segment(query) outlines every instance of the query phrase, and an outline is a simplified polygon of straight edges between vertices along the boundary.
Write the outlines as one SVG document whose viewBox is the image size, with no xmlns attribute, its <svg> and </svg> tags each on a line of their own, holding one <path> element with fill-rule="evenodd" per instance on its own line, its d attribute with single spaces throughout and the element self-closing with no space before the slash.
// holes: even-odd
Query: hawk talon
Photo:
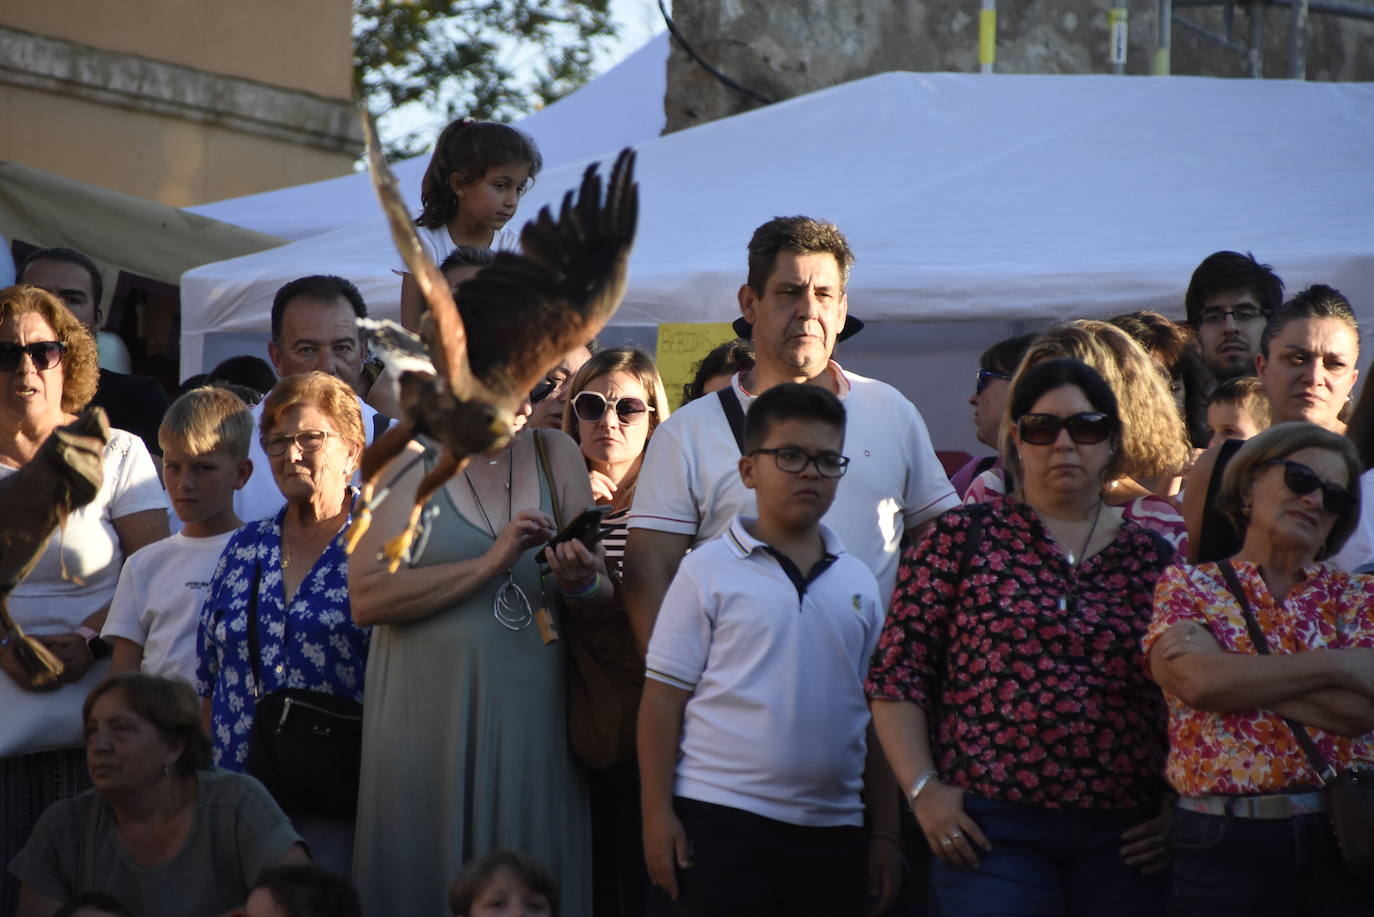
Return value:
<svg viewBox="0 0 1374 917">
<path fill-rule="evenodd" d="M 363 503 L 351 523 L 343 546 L 346 555 L 350 557 L 357 545 L 370 526 L 372 514 L 370 504 Z"/>
<path fill-rule="evenodd" d="M 409 551 L 415 535 L 414 528 L 409 527 L 401 534 L 386 542 L 378 556 L 378 560 L 386 562 L 389 574 L 396 572 L 402 562 L 409 560 Z"/>
</svg>

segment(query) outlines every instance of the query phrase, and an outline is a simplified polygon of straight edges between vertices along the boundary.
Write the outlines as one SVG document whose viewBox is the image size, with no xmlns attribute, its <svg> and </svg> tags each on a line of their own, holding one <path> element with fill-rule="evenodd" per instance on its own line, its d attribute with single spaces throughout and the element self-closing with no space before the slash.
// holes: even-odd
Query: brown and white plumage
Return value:
<svg viewBox="0 0 1374 917">
<path fill-rule="evenodd" d="M 405 372 L 400 379 L 402 418 L 368 448 L 362 459 L 363 495 L 347 544 L 350 553 L 370 522 L 372 496 L 381 473 L 416 434 L 424 433 L 443 447 L 438 462 L 421 482 L 406 530 L 383 549 L 393 571 L 407 553 L 426 500 L 444 481 L 463 470 L 472 455 L 493 451 L 510 443 L 515 415 L 528 393 L 569 350 L 592 339 L 603 328 L 623 298 L 638 216 L 638 189 L 633 177 L 635 154 L 627 148 L 618 155 L 604 188 L 595 164 L 586 169 L 578 191 L 566 193 L 556 216 L 546 207 L 521 230 L 522 253 L 498 252 L 492 262 L 457 289 L 457 302 L 440 272 L 422 248 L 391 171 L 380 155 L 370 119 L 365 118 L 370 169 L 395 242 L 427 303 L 435 324 L 429 352 L 436 373 Z"/>
</svg>

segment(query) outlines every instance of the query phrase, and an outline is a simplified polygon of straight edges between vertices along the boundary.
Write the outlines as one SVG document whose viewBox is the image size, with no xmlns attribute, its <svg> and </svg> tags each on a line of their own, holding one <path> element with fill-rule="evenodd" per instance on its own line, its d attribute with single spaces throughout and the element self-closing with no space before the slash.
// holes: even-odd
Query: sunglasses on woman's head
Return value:
<svg viewBox="0 0 1374 917">
<path fill-rule="evenodd" d="M 1051 414 L 1035 413 L 1022 415 L 1017 421 L 1021 440 L 1025 443 L 1036 445 L 1051 445 L 1057 441 L 1062 430 L 1067 429 L 1073 442 L 1080 445 L 1099 444 L 1109 439 L 1116 429 L 1116 420 L 1110 416 L 1099 412 L 1081 412 L 1066 418 Z"/>
<path fill-rule="evenodd" d="M 1010 375 L 989 370 L 980 369 L 977 373 L 976 381 L 975 394 L 981 394 L 992 380 L 1010 380 Z"/>
<path fill-rule="evenodd" d="M 631 423 L 637 420 L 639 416 L 653 410 L 643 399 L 635 397 L 627 397 L 611 400 L 596 392 L 583 391 L 576 396 L 573 401 L 574 414 L 581 420 L 591 423 L 600 421 L 608 409 L 613 409 L 621 423 Z"/>
<path fill-rule="evenodd" d="M 1295 494 L 1301 496 L 1308 494 L 1320 488 L 1324 511 L 1338 517 L 1345 516 L 1353 507 L 1356 498 L 1345 488 L 1336 484 L 1323 481 L 1314 470 L 1299 462 L 1281 459 L 1276 459 L 1263 463 L 1265 466 L 1274 465 L 1282 465 L 1284 469 L 1284 486 Z"/>
<path fill-rule="evenodd" d="M 0 371 L 7 372 L 15 371 L 20 365 L 23 355 L 27 353 L 38 371 L 50 370 L 60 364 L 66 345 L 57 341 L 41 341 L 25 345 L 9 342 L 0 343 Z"/>
</svg>

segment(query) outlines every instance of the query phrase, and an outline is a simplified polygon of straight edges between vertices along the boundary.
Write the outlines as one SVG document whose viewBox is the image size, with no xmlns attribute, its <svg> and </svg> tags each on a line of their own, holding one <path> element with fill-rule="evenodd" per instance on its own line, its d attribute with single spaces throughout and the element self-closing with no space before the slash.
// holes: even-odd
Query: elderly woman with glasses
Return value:
<svg viewBox="0 0 1374 917">
<path fill-rule="evenodd" d="M 1160 814 L 1166 713 L 1160 693 L 1144 674 L 1140 642 L 1149 623 L 1155 583 L 1175 555 L 1166 539 L 1132 521 L 1106 499 L 1105 486 L 1118 473 L 1123 433 L 1115 396 L 1099 374 L 1078 360 L 1051 359 L 1020 370 L 1011 385 L 1004 459 L 1017 484 L 1016 492 L 943 514 L 920 546 L 907 550 L 867 685 L 877 734 L 935 859 L 932 882 L 942 913 L 1158 915 L 1163 909 L 1166 830 Z"/>
<path fill-rule="evenodd" d="M 236 771 L 248 770 L 251 733 L 261 699 L 282 689 L 309 689 L 361 704 L 370 634 L 353 623 L 342 535 L 350 520 L 356 493 L 350 482 L 365 443 L 361 412 L 352 389 L 335 377 L 320 371 L 283 377 L 265 399 L 260 423 L 261 441 L 273 477 L 287 503 L 275 515 L 247 524 L 231 537 L 222 554 L 201 612 L 198 633 L 198 686 L 207 708 L 216 766 Z M 278 798 L 309 842 L 316 859 L 339 871 L 347 873 L 351 857 L 353 812 L 306 812 L 301 799 Z"/>
<path fill-rule="evenodd" d="M 0 796 L 0 862 L 7 863 L 24 842 L 40 812 L 52 802 L 75 795 L 88 785 L 80 746 L 80 709 L 85 693 L 107 672 L 109 647 L 98 638 L 126 556 L 168 534 L 166 506 L 151 458 L 140 438 L 116 428 L 103 448 L 103 478 L 95 500 L 66 517 L 62 532 L 51 537 L 26 579 L 8 597 L 12 620 L 46 645 L 64 666 L 59 682 L 40 687 L 7 650 L 14 635 L 0 632 Z M 96 391 L 98 374 L 95 342 L 85 327 L 58 299 L 34 286 L 12 286 L 0 291 L 0 477 L 7 477 L 42 457 L 40 451 L 55 430 L 74 421 Z M 9 913 L 17 887 L 7 873 L 0 881 L 0 913 Z M 23 525 L 22 521 L 0 510 L 0 526 Z"/>
<path fill-rule="evenodd" d="M 1360 512 L 1359 455 L 1347 438 L 1311 423 L 1289 421 L 1248 439 L 1226 468 L 1217 502 L 1244 537 L 1240 551 L 1228 560 L 1171 568 L 1157 586 L 1154 620 L 1145 641 L 1151 673 L 1165 691 L 1169 709 L 1168 779 L 1179 794 L 1174 822 L 1176 857 L 1171 914 L 1352 915 L 1370 913 L 1369 887 L 1344 867 L 1320 789 L 1324 771 L 1374 763 L 1374 579 L 1345 574 L 1328 561 L 1348 537 Z"/>
</svg>

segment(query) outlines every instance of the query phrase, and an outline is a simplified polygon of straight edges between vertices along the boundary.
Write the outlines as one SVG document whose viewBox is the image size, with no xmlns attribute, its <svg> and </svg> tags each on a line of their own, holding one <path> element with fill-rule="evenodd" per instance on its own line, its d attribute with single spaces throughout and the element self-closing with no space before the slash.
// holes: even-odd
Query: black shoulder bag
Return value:
<svg viewBox="0 0 1374 917">
<path fill-rule="evenodd" d="M 1374 877 L 1374 770 L 1355 767 L 1338 772 L 1316 746 L 1305 726 L 1285 717 L 1286 722 L 1319 778 L 1326 797 L 1328 813 L 1345 863 L 1352 873 L 1366 879 Z M 1233 568 L 1229 561 L 1221 561 L 1218 565 L 1229 589 L 1241 606 L 1249 635 L 1259 654 L 1269 654 L 1267 641 Z"/>
<path fill-rule="evenodd" d="M 338 818 L 349 818 L 356 812 L 362 744 L 362 705 L 351 699 L 327 693 L 303 689 L 287 688 L 261 695 L 260 651 L 257 610 L 260 569 L 256 563 L 249 598 L 247 633 L 256 709 L 246 760 L 246 771 L 262 782 L 282 808 L 290 812 Z"/>
</svg>

